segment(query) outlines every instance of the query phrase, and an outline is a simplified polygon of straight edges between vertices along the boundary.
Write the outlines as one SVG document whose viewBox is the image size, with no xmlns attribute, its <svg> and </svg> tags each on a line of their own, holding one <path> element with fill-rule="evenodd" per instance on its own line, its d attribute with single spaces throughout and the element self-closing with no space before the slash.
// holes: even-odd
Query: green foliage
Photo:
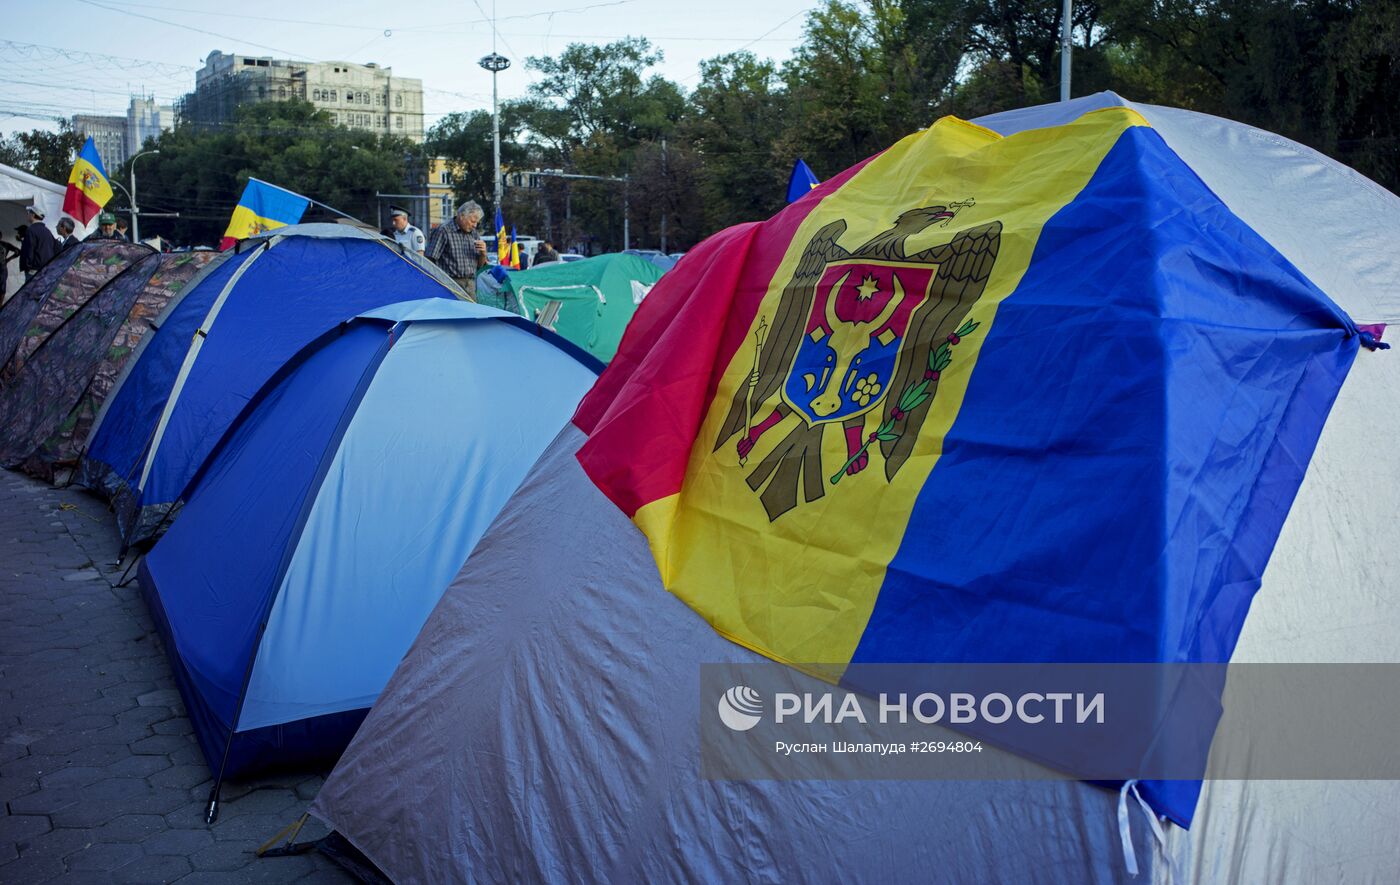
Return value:
<svg viewBox="0 0 1400 885">
<path fill-rule="evenodd" d="M 745 51 L 703 61 L 692 92 L 653 73 L 662 53 L 643 38 L 630 37 L 601 46 L 571 44 L 556 56 L 529 58 L 525 66 L 538 76 L 525 99 L 500 106 L 501 160 L 506 171 L 558 170 L 574 174 L 628 178 L 628 184 L 547 178 L 538 189 L 507 188 L 502 207 L 517 230 L 596 251 L 622 248 L 624 207 L 631 219 L 631 245 L 682 250 L 724 226 L 766 218 L 783 207 L 788 173 L 799 156 L 826 179 L 950 113 L 967 118 L 1058 98 L 1062 0 L 824 0 L 807 14 L 803 37 L 791 60 L 780 67 Z M 1400 0 L 1075 0 L 1073 27 L 1075 95 L 1110 89 L 1132 99 L 1218 114 L 1282 133 L 1353 166 L 1394 191 L 1400 186 Z M 305 103 L 295 101 L 244 107 L 234 124 L 209 132 L 184 127 L 160 138 L 161 157 L 144 159 L 138 169 L 142 205 L 182 211 L 179 222 L 142 225 L 184 242 L 216 240 L 248 175 L 264 178 L 373 221 L 375 192 L 415 187 L 425 154 L 449 158 L 457 196 L 493 208 L 491 115 L 486 109 L 447 115 L 430 130 L 423 147 L 336 127 Z M 0 141 L 0 160 L 64 181 L 78 140 L 70 134 L 31 133 Z"/>
<path fill-rule="evenodd" d="M 39 129 L 26 132 L 20 132 L 0 140 L 0 162 L 54 182 L 65 183 L 68 179 L 76 156 L 83 146 L 85 139 L 72 130 L 67 121 L 59 122 L 57 133 Z"/>
<path fill-rule="evenodd" d="M 138 201 L 144 211 L 179 211 L 180 219 L 142 218 L 143 237 L 158 233 L 177 243 L 212 244 L 218 241 L 249 177 L 255 177 L 313 198 L 374 225 L 378 219 L 376 192 L 400 193 L 422 167 L 421 148 L 401 137 L 381 137 L 332 124 L 328 115 L 302 100 L 291 100 L 240 106 L 232 123 L 225 127 L 182 126 L 146 144 L 161 153 L 138 161 Z M 305 220 L 331 220 L 335 215 L 312 205 Z M 129 171 L 124 165 L 117 180 L 126 182 Z"/>
<path fill-rule="evenodd" d="M 696 195 L 704 221 L 702 228 L 711 231 L 744 221 L 766 217 L 782 207 L 792 158 L 779 149 L 775 136 L 786 129 L 790 103 L 773 64 L 742 51 L 702 62 L 700 83 L 690 98 L 690 113 L 683 119 L 678 140 L 690 147 L 701 164 Z"/>
<path fill-rule="evenodd" d="M 492 116 L 488 109 L 450 114 L 444 117 L 429 130 L 424 143 L 427 155 L 446 157 L 453 174 L 454 195 L 458 203 L 471 198 L 485 204 L 493 193 L 493 141 Z M 528 165 L 529 153 L 522 141 L 529 106 L 516 102 L 505 102 L 500 107 L 501 145 L 502 168 L 515 169 Z"/>
</svg>

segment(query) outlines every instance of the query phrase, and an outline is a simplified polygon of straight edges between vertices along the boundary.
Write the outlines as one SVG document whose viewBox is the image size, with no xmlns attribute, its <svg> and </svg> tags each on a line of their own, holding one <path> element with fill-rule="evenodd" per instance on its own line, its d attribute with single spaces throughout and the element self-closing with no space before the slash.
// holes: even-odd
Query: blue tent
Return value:
<svg viewBox="0 0 1400 885">
<path fill-rule="evenodd" d="M 337 757 L 455 573 L 538 456 L 568 419 L 602 365 L 572 345 L 518 317 L 472 303 L 427 299 L 366 313 L 307 346 L 253 398 L 197 474 L 181 516 L 144 559 L 139 574 L 202 749 L 214 771 L 227 776 Z"/>
<path fill-rule="evenodd" d="M 169 306 L 128 366 L 126 375 L 106 401 L 89 440 L 81 468 L 81 482 L 111 499 L 127 546 L 149 539 L 182 496 L 191 478 L 237 414 L 274 373 L 312 340 L 360 313 L 386 304 L 427 298 L 460 299 L 460 291 L 432 265 L 376 233 L 336 224 L 309 224 L 281 228 L 240 244 L 237 251 L 195 281 Z"/>
</svg>

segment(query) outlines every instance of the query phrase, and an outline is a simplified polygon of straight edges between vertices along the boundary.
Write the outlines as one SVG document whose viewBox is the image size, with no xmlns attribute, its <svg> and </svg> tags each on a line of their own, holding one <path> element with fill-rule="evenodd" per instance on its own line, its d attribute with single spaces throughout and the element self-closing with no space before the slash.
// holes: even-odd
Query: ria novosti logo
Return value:
<svg viewBox="0 0 1400 885">
<path fill-rule="evenodd" d="M 748 731 L 760 722 L 762 711 L 762 697 L 755 689 L 740 685 L 732 687 L 722 695 L 718 705 L 718 711 L 721 721 L 730 729 L 736 731 Z"/>
</svg>

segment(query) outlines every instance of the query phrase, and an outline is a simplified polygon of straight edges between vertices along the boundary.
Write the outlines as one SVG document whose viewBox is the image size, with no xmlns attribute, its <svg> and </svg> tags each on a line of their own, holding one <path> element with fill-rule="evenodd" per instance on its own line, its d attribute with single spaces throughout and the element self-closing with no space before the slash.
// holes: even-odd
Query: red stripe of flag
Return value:
<svg viewBox="0 0 1400 885">
<path fill-rule="evenodd" d="M 824 183 L 765 222 L 737 225 L 708 238 L 658 281 L 626 329 L 615 358 L 582 401 L 572 422 L 589 436 L 576 455 L 583 469 L 604 494 L 631 518 L 644 505 L 679 491 L 693 444 L 727 366 L 743 344 L 761 302 L 799 226 L 824 197 L 842 186 L 871 160 L 873 156 Z"/>
<path fill-rule="evenodd" d="M 67 187 L 62 211 L 78 220 L 85 225 L 101 211 L 101 205 L 92 200 L 86 193 L 75 184 L 70 183 Z"/>
</svg>

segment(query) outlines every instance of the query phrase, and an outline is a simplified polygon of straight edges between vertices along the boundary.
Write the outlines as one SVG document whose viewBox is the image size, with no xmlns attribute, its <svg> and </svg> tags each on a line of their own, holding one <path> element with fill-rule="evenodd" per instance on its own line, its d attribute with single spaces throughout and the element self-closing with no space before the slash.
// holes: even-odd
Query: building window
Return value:
<svg viewBox="0 0 1400 885">
<path fill-rule="evenodd" d="M 402 92 L 394 95 L 394 101 L 395 107 L 400 108 L 403 106 L 403 99 Z"/>
<path fill-rule="evenodd" d="M 330 101 L 334 102 L 338 102 L 338 90 L 332 89 L 330 92 Z"/>
<path fill-rule="evenodd" d="M 258 86 L 258 96 L 261 100 L 266 97 L 266 88 L 262 86 Z"/>
<path fill-rule="evenodd" d="M 375 106 L 382 106 L 384 103 L 382 94 L 375 93 Z"/>
<path fill-rule="evenodd" d="M 321 101 L 321 93 L 319 89 L 313 89 L 312 100 L 315 101 Z"/>
<path fill-rule="evenodd" d="M 279 86 L 278 90 L 279 94 L 279 98 L 286 99 L 286 90 L 285 86 Z"/>
<path fill-rule="evenodd" d="M 404 127 L 403 116 L 395 116 L 395 123 L 397 129 L 403 129 Z"/>
<path fill-rule="evenodd" d="M 451 185 L 453 182 L 453 177 L 450 169 L 445 169 L 440 172 L 440 183 L 447 185 Z"/>
<path fill-rule="evenodd" d="M 446 195 L 441 198 L 441 213 L 443 218 L 447 218 L 451 217 L 453 213 L 452 198 L 450 195 Z"/>
<path fill-rule="evenodd" d="M 330 116 L 331 122 L 337 125 L 339 124 L 339 114 L 331 112 Z"/>
</svg>

